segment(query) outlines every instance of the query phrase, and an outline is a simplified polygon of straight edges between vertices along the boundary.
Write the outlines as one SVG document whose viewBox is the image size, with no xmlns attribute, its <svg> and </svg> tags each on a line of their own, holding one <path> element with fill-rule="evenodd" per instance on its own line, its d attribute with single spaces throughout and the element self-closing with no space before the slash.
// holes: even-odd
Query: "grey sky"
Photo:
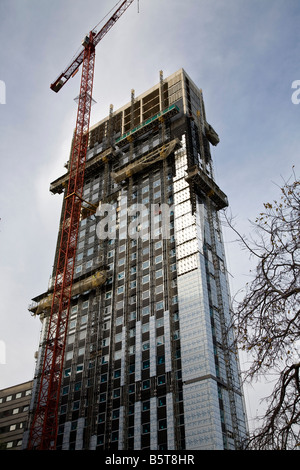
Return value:
<svg viewBox="0 0 300 470">
<path fill-rule="evenodd" d="M 216 180 L 227 196 L 238 227 L 246 234 L 250 228 L 249 219 L 254 220 L 265 202 L 277 197 L 279 184 L 290 176 L 294 164 L 299 175 L 299 124 L 300 106 L 292 103 L 292 81 L 300 80 L 299 48 L 300 3 L 295 0 L 139 0 L 139 14 L 136 0 L 97 47 L 94 87 L 94 98 L 97 102 L 92 111 L 91 125 L 106 116 L 111 102 L 116 109 L 129 101 L 132 87 L 137 95 L 158 82 L 160 69 L 167 76 L 182 67 L 203 91 L 208 120 L 220 136 L 220 143 L 213 151 Z M 6 351 L 5 365 L 0 363 L 0 389 L 31 379 L 34 372 L 34 352 L 38 346 L 40 323 L 26 311 L 31 298 L 46 290 L 52 267 L 62 197 L 49 194 L 49 183 L 65 172 L 63 165 L 68 160 L 72 133 L 76 116 L 76 105 L 73 99 L 78 95 L 80 72 L 56 95 L 48 87 L 71 60 L 81 44 L 82 39 L 116 4 L 118 0 L 0 0 L 0 79 L 5 85 L 6 104 L 0 104 L 0 286 L 1 292 L 0 319 L 0 341 L 4 342 Z M 245 252 L 228 242 L 235 237 L 225 231 L 225 237 L 232 294 L 248 280 L 249 262 Z M 258 387 L 250 392 L 250 416 L 255 414 L 256 402 L 251 400 L 263 392 Z"/>
</svg>

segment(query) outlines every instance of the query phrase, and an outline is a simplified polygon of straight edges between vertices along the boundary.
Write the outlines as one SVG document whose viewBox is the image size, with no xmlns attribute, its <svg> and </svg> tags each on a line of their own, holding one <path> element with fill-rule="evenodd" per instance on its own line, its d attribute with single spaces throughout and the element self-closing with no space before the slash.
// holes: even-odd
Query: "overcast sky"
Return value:
<svg viewBox="0 0 300 470">
<path fill-rule="evenodd" d="M 92 109 L 91 125 L 108 115 L 110 103 L 116 109 L 130 101 L 131 88 L 138 95 L 159 82 L 160 69 L 166 77 L 182 67 L 203 91 L 208 121 L 220 136 L 220 144 L 212 150 L 217 183 L 227 195 L 238 228 L 244 233 L 251 231 L 248 219 L 254 220 L 265 202 L 278 197 L 278 184 L 291 176 L 293 164 L 299 176 L 299 126 L 300 104 L 292 103 L 292 82 L 300 80 L 299 48 L 300 2 L 295 0 L 141 0 L 136 0 L 97 47 L 93 98 L 98 102 Z M 70 144 L 76 116 L 76 105 L 73 100 L 79 93 L 79 73 L 57 95 L 48 87 L 69 63 L 80 47 L 82 38 L 117 4 L 116 0 L 0 0 L 0 280 L 1 297 L 0 312 L 0 345 L 5 347 L 5 358 L 0 359 L 0 389 L 30 380 L 34 373 L 34 353 L 38 346 L 40 326 L 38 318 L 31 317 L 27 309 L 32 298 L 46 290 L 52 269 L 62 198 L 49 192 L 49 183 L 65 172 L 63 165 L 69 158 Z M 234 237 L 225 231 L 225 238 L 232 295 L 247 282 L 250 265 L 247 255 L 230 242 Z M 250 420 L 255 416 L 258 405 L 256 400 L 263 392 L 260 386 L 245 391 Z"/>
</svg>

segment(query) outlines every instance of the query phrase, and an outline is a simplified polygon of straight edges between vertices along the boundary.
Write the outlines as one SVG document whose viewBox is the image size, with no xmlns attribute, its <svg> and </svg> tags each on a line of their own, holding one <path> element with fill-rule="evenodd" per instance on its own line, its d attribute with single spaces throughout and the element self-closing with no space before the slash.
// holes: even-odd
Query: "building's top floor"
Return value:
<svg viewBox="0 0 300 470">
<path fill-rule="evenodd" d="M 199 114 L 202 123 L 206 122 L 204 106 L 202 95 L 202 90 L 198 88 L 189 76 L 184 69 L 180 69 L 165 79 L 160 71 L 158 83 L 146 91 L 135 97 L 133 89 L 131 92 L 131 101 L 114 111 L 111 110 L 111 114 L 94 125 L 90 127 L 90 139 L 89 146 L 92 147 L 98 143 L 102 143 L 111 131 L 116 142 L 131 129 L 152 118 L 176 103 L 181 113 L 192 115 L 195 119 L 199 119 Z"/>
<path fill-rule="evenodd" d="M 0 407 L 4 406 L 4 403 L 6 406 L 10 406 L 10 404 L 25 397 L 30 397 L 32 388 L 33 381 L 31 379 L 30 381 L 19 384 L 5 388 L 1 390 L 0 391 Z"/>
</svg>

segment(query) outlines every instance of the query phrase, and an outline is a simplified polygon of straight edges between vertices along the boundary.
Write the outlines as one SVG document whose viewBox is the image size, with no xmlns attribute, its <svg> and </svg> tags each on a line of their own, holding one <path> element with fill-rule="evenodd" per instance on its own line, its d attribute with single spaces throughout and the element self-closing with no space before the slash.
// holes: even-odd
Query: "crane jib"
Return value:
<svg viewBox="0 0 300 470">
<path fill-rule="evenodd" d="M 131 4 L 135 0 L 125 0 L 112 16 L 107 22 L 101 29 L 97 34 L 93 29 L 83 40 L 83 45 L 86 46 L 85 40 L 91 36 L 91 34 L 94 36 L 93 41 L 94 47 L 98 44 L 127 9 Z M 74 76 L 77 70 L 83 62 L 84 54 L 84 48 L 76 57 L 66 68 L 60 75 L 50 86 L 53 91 L 58 92 L 65 84 L 70 78 Z"/>
</svg>

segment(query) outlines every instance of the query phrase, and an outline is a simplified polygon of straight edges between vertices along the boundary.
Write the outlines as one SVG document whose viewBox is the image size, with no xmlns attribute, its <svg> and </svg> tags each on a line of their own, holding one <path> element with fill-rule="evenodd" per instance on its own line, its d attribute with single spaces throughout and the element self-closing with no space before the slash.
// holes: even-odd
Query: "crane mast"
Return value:
<svg viewBox="0 0 300 470">
<path fill-rule="evenodd" d="M 67 190 L 65 196 L 63 214 L 54 285 L 53 297 L 45 345 L 42 369 L 40 378 L 37 402 L 29 430 L 28 449 L 49 450 L 56 448 L 56 444 L 58 425 L 58 410 L 62 377 L 72 287 L 79 225 L 80 221 L 81 205 L 84 181 L 85 165 L 88 142 L 90 117 L 92 102 L 92 95 L 95 59 L 95 47 L 130 5 L 135 0 L 125 0 L 104 26 L 98 33 L 92 30 L 82 43 L 84 48 L 72 62 L 50 87 L 57 93 L 66 82 L 78 69 L 82 63 L 82 71 L 77 116 L 72 149 L 69 165 L 69 177 Z"/>
</svg>

